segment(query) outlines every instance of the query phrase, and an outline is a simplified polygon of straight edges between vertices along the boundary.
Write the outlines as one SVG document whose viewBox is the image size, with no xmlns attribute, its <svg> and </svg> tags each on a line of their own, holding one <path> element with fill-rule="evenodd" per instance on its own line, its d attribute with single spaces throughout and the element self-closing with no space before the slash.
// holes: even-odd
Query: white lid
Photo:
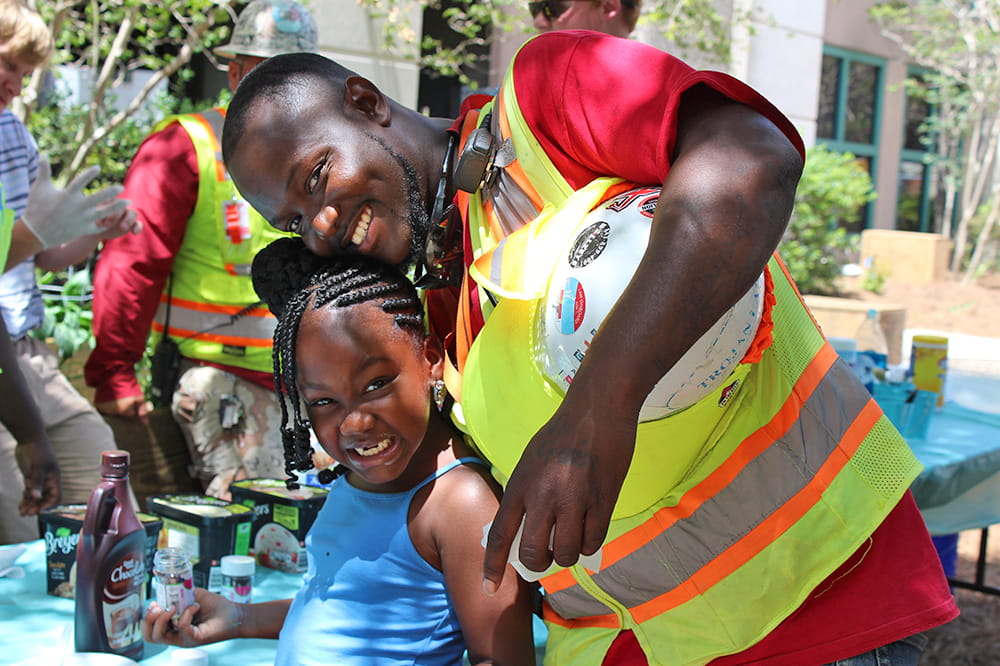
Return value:
<svg viewBox="0 0 1000 666">
<path fill-rule="evenodd" d="M 222 575 L 237 576 L 253 576 L 255 572 L 255 560 L 252 556 L 238 555 L 228 555 L 221 558 L 220 562 Z"/>
<path fill-rule="evenodd" d="M 171 662 L 172 666 L 208 666 L 208 654 L 203 650 L 195 648 L 177 648 L 171 654 Z"/>
</svg>

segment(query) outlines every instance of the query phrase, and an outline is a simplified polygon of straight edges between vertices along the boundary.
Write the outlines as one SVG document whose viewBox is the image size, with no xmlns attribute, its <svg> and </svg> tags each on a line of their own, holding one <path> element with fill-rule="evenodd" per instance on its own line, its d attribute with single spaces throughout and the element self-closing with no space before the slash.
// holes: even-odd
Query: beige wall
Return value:
<svg viewBox="0 0 1000 666">
<path fill-rule="evenodd" d="M 410 108 L 416 108 L 419 79 L 419 69 L 413 61 L 386 53 L 382 46 L 382 22 L 371 18 L 366 10 L 352 0 L 305 0 L 304 3 L 316 19 L 320 51 L 325 55 L 363 76 L 370 79 L 386 94 Z M 422 27 L 422 12 L 419 7 L 413 6 L 407 23 L 419 39 Z"/>
</svg>

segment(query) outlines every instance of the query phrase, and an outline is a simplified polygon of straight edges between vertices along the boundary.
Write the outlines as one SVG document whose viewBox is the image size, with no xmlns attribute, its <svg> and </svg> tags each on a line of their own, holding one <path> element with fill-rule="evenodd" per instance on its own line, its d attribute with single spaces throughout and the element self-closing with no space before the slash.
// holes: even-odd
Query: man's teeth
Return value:
<svg viewBox="0 0 1000 666">
<path fill-rule="evenodd" d="M 371 222 L 372 216 L 372 211 L 370 207 L 366 207 L 352 236 L 351 240 L 354 245 L 360 245 L 364 240 Z"/>
<path fill-rule="evenodd" d="M 368 457 L 376 455 L 382 452 L 388 448 L 390 444 L 389 439 L 384 439 L 375 445 L 367 447 L 356 448 L 354 449 L 357 454 L 364 457 Z"/>
</svg>

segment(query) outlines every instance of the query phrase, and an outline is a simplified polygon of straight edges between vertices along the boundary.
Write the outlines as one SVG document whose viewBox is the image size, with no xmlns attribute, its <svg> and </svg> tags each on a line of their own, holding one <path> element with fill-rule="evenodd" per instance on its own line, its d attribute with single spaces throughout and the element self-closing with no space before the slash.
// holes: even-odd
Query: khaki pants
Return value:
<svg viewBox="0 0 1000 666">
<path fill-rule="evenodd" d="M 274 391 L 217 368 L 197 365 L 184 359 L 181 368 L 182 374 L 172 400 L 172 413 L 186 440 L 192 461 L 191 474 L 201 482 L 207 494 L 226 499 L 230 498 L 229 486 L 232 481 L 247 478 L 285 478 L 283 449 L 280 434 L 280 409 Z M 234 396 L 241 407 L 242 415 L 233 427 L 224 430 L 220 416 L 220 408 L 223 396 Z"/>
<path fill-rule="evenodd" d="M 52 448 L 58 460 L 61 476 L 61 503 L 86 503 L 91 492 L 100 479 L 101 452 L 117 448 L 110 428 L 88 400 L 77 391 L 59 369 L 57 355 L 47 344 L 28 336 L 13 342 L 18 363 L 32 397 L 39 410 Z M 0 543 L 4 544 L 39 539 L 37 516 L 20 516 L 18 508 L 24 489 L 24 481 L 15 459 L 16 442 L 5 427 L 0 426 Z"/>
</svg>

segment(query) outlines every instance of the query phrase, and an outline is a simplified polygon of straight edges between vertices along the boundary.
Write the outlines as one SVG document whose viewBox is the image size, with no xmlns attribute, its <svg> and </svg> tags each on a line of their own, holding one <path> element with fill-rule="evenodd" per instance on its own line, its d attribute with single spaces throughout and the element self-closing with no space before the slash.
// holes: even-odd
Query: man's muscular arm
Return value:
<svg viewBox="0 0 1000 666">
<path fill-rule="evenodd" d="M 776 248 L 789 219 L 802 166 L 801 156 L 789 140 L 771 121 L 749 107 L 732 102 L 702 85 L 684 93 L 678 124 L 678 141 L 653 221 L 649 245 L 633 279 L 601 327 L 559 409 L 529 443 L 511 477 L 489 536 L 484 570 L 485 586 L 488 591 L 501 579 L 511 542 L 524 515 L 526 519 L 519 557 L 530 569 L 542 571 L 554 561 L 568 567 L 582 554 L 593 554 L 602 543 L 634 449 L 639 408 L 652 388 L 708 328 L 749 289 Z M 554 547 L 549 551 L 549 536 L 554 528 Z"/>
</svg>

